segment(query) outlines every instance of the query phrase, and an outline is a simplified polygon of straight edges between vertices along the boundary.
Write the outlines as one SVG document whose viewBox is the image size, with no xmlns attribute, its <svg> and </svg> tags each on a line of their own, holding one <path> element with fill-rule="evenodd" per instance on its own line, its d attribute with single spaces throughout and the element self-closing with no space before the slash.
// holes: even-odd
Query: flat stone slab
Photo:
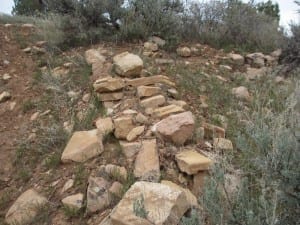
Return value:
<svg viewBox="0 0 300 225">
<path fill-rule="evenodd" d="M 199 153 L 194 150 L 186 150 L 188 151 L 184 151 L 177 154 L 176 155 L 175 157 L 180 170 L 190 175 L 196 174 L 200 171 L 208 170 L 212 164 L 212 161 L 208 158 Z"/>
<path fill-rule="evenodd" d="M 94 130 L 86 131 L 79 131 L 74 133 L 68 143 L 63 152 L 61 157 L 61 161 L 65 163 L 68 162 L 72 161 L 77 162 L 84 162 L 96 156 L 101 154 L 104 150 L 102 142 L 102 136 L 98 135 L 98 131 L 99 130 L 95 129 Z"/>
</svg>

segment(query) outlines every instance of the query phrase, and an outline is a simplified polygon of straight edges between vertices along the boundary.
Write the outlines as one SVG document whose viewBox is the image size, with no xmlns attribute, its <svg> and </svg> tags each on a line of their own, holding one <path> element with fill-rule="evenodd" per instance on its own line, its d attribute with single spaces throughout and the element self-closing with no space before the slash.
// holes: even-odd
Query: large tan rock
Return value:
<svg viewBox="0 0 300 225">
<path fill-rule="evenodd" d="M 153 111 L 152 115 L 157 118 L 163 118 L 172 114 L 174 114 L 184 112 L 184 109 L 180 106 L 174 104 L 170 104 L 172 105 L 169 105 L 157 108 Z"/>
<path fill-rule="evenodd" d="M 72 161 L 79 162 L 84 162 L 96 156 L 101 154 L 104 151 L 102 141 L 102 137 L 101 133 L 99 136 L 98 129 L 93 129 L 95 130 L 85 131 L 79 131 L 74 133 L 69 141 L 62 154 L 61 159 L 64 163 Z"/>
<path fill-rule="evenodd" d="M 98 98 L 99 96 L 100 101 L 114 101 L 121 100 L 123 98 L 124 94 L 123 92 L 113 92 L 111 93 L 105 93 L 97 94 Z"/>
<path fill-rule="evenodd" d="M 84 195 L 81 193 L 80 193 L 66 197 L 63 199 L 62 200 L 63 205 L 67 207 L 72 209 L 77 210 L 81 209 L 83 205 L 83 201 Z"/>
<path fill-rule="evenodd" d="M 190 175 L 198 173 L 199 171 L 208 170 L 212 164 L 212 161 L 208 158 L 197 152 L 193 150 L 186 150 L 175 155 L 177 156 L 175 156 L 179 169 L 183 172 L 184 172 Z"/>
<path fill-rule="evenodd" d="M 162 105 L 165 104 L 166 100 L 164 96 L 162 95 L 158 95 L 156 96 L 150 97 L 142 100 L 140 103 L 141 106 L 145 108 L 157 108 L 157 107 Z"/>
<path fill-rule="evenodd" d="M 114 67 L 115 72 L 120 75 L 128 77 L 133 76 L 140 75 L 141 71 L 143 68 L 143 62 L 141 58 L 137 55 L 132 54 L 128 52 L 124 52 L 120 54 L 115 56 L 113 59 Z"/>
<path fill-rule="evenodd" d="M 162 180 L 161 183 L 170 187 L 176 190 L 179 190 L 183 192 L 186 196 L 186 198 L 191 208 L 192 207 L 198 207 L 198 202 L 196 197 L 195 196 L 189 189 L 185 188 L 182 187 L 170 181 L 166 180 Z"/>
<path fill-rule="evenodd" d="M 114 133 L 115 137 L 119 138 L 120 139 L 126 139 L 129 133 L 134 127 L 133 120 L 131 116 L 122 116 L 115 119 L 114 120 L 115 127 L 115 131 Z"/>
<path fill-rule="evenodd" d="M 148 97 L 159 94 L 161 93 L 161 89 L 160 87 L 140 86 L 137 89 L 137 93 L 138 97 L 142 98 L 143 97 Z"/>
<path fill-rule="evenodd" d="M 110 92 L 117 91 L 121 89 L 125 86 L 125 81 L 124 83 L 123 79 L 119 78 L 106 77 L 106 78 L 99 79 L 94 82 L 93 86 L 95 91 L 100 93 L 105 92 Z"/>
<path fill-rule="evenodd" d="M 145 126 L 139 126 L 134 128 L 128 133 L 128 134 L 126 138 L 129 142 L 134 140 L 144 132 L 145 128 Z"/>
<path fill-rule="evenodd" d="M 94 49 L 90 49 L 85 52 L 85 58 L 88 64 L 90 65 L 94 64 L 101 63 L 101 64 L 105 62 L 106 59 L 105 58 L 98 50 Z"/>
<path fill-rule="evenodd" d="M 139 178 L 140 180 L 153 181 L 158 181 L 160 177 L 159 157 L 158 154 L 156 143 L 156 139 L 151 139 L 153 140 L 144 140 L 142 143 L 142 147 L 137 156 L 135 162 L 134 173 L 135 177 Z"/>
<path fill-rule="evenodd" d="M 257 52 L 258 53 L 253 53 L 246 55 L 246 62 L 252 66 L 258 68 L 264 67 L 265 65 L 265 55 L 263 53 Z"/>
<path fill-rule="evenodd" d="M 181 145 L 185 143 L 193 134 L 195 123 L 194 118 L 191 112 L 183 112 L 183 113 L 172 115 L 166 118 L 154 125 L 152 129 L 155 134 L 159 137 L 167 141 L 171 141 L 177 145 Z"/>
<path fill-rule="evenodd" d="M 108 117 L 106 118 L 98 118 L 95 122 L 95 124 L 100 133 L 104 136 L 112 132 L 113 132 L 114 128 L 114 124 L 113 123 L 112 118 Z"/>
<path fill-rule="evenodd" d="M 179 56 L 184 57 L 190 57 L 192 52 L 191 53 L 191 49 L 188 47 L 178 47 L 176 51 Z"/>
<path fill-rule="evenodd" d="M 126 79 L 126 85 L 135 87 L 140 86 L 147 85 L 151 85 L 161 83 L 170 86 L 174 87 L 175 85 L 175 83 L 170 80 L 167 76 L 161 75 L 154 75 L 156 76 L 144 77 L 132 79 Z"/>
<path fill-rule="evenodd" d="M 178 106 L 186 110 L 190 107 L 188 105 L 185 101 L 181 100 L 169 100 L 168 103 L 174 105 Z"/>
<path fill-rule="evenodd" d="M 179 223 L 181 218 L 188 209 L 189 208 L 189 204 L 184 193 L 180 190 L 178 190 L 163 184 L 147 182 L 135 182 L 127 192 L 119 203 L 114 209 L 111 214 L 111 221 L 112 225 L 170 225 L 174 225 Z M 142 201 L 144 209 L 147 213 L 146 218 L 144 218 L 137 216 L 133 206 L 139 201 Z"/>
<path fill-rule="evenodd" d="M 6 214 L 5 219 L 6 223 L 11 225 L 18 224 L 23 225 L 30 223 L 34 218 L 37 214 L 39 209 L 45 205 L 47 204 L 47 199 L 44 197 L 38 194 L 35 190 L 31 189 L 29 189 L 20 196 L 18 198 L 10 208 Z"/>
</svg>

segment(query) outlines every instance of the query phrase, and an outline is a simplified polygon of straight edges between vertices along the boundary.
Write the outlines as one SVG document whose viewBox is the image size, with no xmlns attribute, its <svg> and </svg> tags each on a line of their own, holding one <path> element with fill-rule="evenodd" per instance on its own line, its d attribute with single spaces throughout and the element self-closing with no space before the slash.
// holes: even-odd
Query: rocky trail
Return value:
<svg viewBox="0 0 300 225">
<path fill-rule="evenodd" d="M 256 80 L 263 76 L 277 64 L 280 51 L 276 51 L 269 55 L 258 53 L 249 54 L 245 57 L 235 53 L 228 54 L 204 45 L 184 45 L 178 48 L 176 57 L 163 52 L 164 40 L 154 36 L 142 45 L 135 45 L 128 47 L 115 47 L 110 44 L 95 46 L 90 49 L 80 48 L 60 54 L 64 56 L 57 67 L 44 68 L 48 64 L 37 65 L 37 61 L 47 56 L 45 44 L 40 41 L 21 47 L 15 37 L 14 28 L 8 25 L 0 26 L 0 133 L 0 163 L 1 215 L 6 224 L 52 224 L 56 225 L 73 224 L 123 225 L 158 224 L 180 224 L 181 218 L 192 209 L 200 209 L 197 199 L 203 190 L 205 177 L 209 176 L 209 172 L 220 152 L 233 151 L 235 145 L 228 139 L 225 115 L 217 115 L 219 123 L 215 124 L 206 118 L 208 114 L 208 96 L 192 94 L 191 90 L 178 88 L 180 78 L 174 68 L 175 64 L 195 70 L 202 69 L 204 78 L 212 77 L 223 84 L 233 83 L 230 74 L 236 72 L 243 73 L 249 82 Z M 39 136 L 39 126 L 49 127 L 55 117 L 60 121 L 60 125 L 68 135 L 67 142 L 62 142 L 62 151 L 54 156 L 56 145 L 50 145 L 48 155 L 57 157 L 57 166 L 48 170 L 43 168 L 46 160 L 38 158 L 31 169 L 30 176 L 26 181 L 15 178 L 18 168 L 14 163 L 20 140 L 24 138 L 31 143 L 36 143 Z M 70 74 L 76 74 L 76 70 L 85 68 L 71 57 L 76 54 L 81 56 L 90 69 L 87 84 L 93 87 L 85 86 L 73 87 L 70 83 Z M 58 79 L 57 87 L 63 83 L 74 89 L 62 91 L 54 86 L 41 87 L 33 85 L 38 70 L 43 74 L 50 71 L 51 79 Z M 231 97 L 246 104 L 252 100 L 251 92 L 244 86 L 235 85 L 231 90 Z M 88 111 L 96 108 L 99 103 L 102 108 L 97 114 L 93 114 L 87 129 L 78 127 L 70 115 L 75 116 L 79 121 L 83 121 Z M 33 103 L 43 100 L 43 96 L 54 89 L 62 92 L 56 98 L 49 101 L 44 108 L 35 108 Z M 36 28 L 24 25 L 18 29 L 26 36 Z M 68 98 L 68 107 L 57 101 L 64 95 Z M 50 105 L 56 103 L 61 114 L 56 115 Z M 29 156 L 34 160 L 36 156 L 23 154 L 25 165 Z M 284 78 L 276 77 L 276 83 L 284 83 Z"/>
</svg>

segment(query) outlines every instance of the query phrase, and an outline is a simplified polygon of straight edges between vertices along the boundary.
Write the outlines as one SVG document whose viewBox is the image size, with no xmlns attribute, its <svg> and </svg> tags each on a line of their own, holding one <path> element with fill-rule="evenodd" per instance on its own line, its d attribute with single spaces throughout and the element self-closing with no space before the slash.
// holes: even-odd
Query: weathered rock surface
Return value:
<svg viewBox="0 0 300 225">
<path fill-rule="evenodd" d="M 101 93 L 106 92 L 110 92 L 117 91 L 125 87 L 125 82 L 120 78 L 107 77 L 105 78 L 99 79 L 94 82 L 93 86 L 95 91 Z"/>
<path fill-rule="evenodd" d="M 79 162 L 84 162 L 96 156 L 101 154 L 104 151 L 102 141 L 102 136 L 98 134 L 98 129 L 93 129 L 95 130 L 85 131 L 79 131 L 74 133 L 69 141 L 62 154 L 61 158 L 62 162 L 68 162 L 72 161 Z"/>
<path fill-rule="evenodd" d="M 211 165 L 212 165 L 212 161 L 208 158 L 197 152 L 193 150 L 189 150 L 178 153 L 176 156 L 175 155 L 177 163 L 181 171 L 186 173 L 190 175 L 198 173 L 199 171 L 208 170 Z"/>
<path fill-rule="evenodd" d="M 144 140 L 142 143 L 142 147 L 140 151 L 139 151 L 135 161 L 134 173 L 135 177 L 139 178 L 140 180 L 153 181 L 157 182 L 159 180 L 160 176 L 159 158 L 157 149 L 156 140 L 157 139 L 153 139 L 151 140 Z"/>
<path fill-rule="evenodd" d="M 142 147 L 142 143 L 140 142 L 130 142 L 120 141 L 120 145 L 123 153 L 126 157 L 127 159 L 131 161 L 134 160 L 134 159 L 137 154 L 141 149 Z"/>
<path fill-rule="evenodd" d="M 143 63 L 142 59 L 138 56 L 130 53 L 128 52 L 124 52 L 120 54 L 115 56 L 113 59 L 115 72 L 120 75 L 128 77 L 133 76 L 139 75 L 140 74 L 142 69 L 143 69 Z"/>
<path fill-rule="evenodd" d="M 121 100 L 123 98 L 124 94 L 123 92 L 114 92 L 110 93 L 105 93 L 97 94 L 97 95 L 101 101 L 114 101 Z"/>
<path fill-rule="evenodd" d="M 130 142 L 134 140 L 144 132 L 145 128 L 145 126 L 139 126 L 134 128 L 128 133 L 128 134 L 126 138 L 128 142 L 129 141 Z"/>
<path fill-rule="evenodd" d="M 119 138 L 120 139 L 126 139 L 129 133 L 134 127 L 133 120 L 131 116 L 122 116 L 115 119 L 114 120 L 115 127 L 115 131 L 114 133 L 115 137 Z"/>
<path fill-rule="evenodd" d="M 158 51 L 158 45 L 156 43 L 150 42 L 145 42 L 144 45 L 144 49 L 150 51 L 154 52 Z"/>
<path fill-rule="evenodd" d="M 257 52 L 258 53 L 253 53 L 246 55 L 246 62 L 252 66 L 258 68 L 264 67 L 265 65 L 265 55 L 263 53 Z"/>
<path fill-rule="evenodd" d="M 63 199 L 62 200 L 63 205 L 69 208 L 77 210 L 81 209 L 83 205 L 83 199 L 84 197 L 82 193 L 77 193 L 79 194 L 72 195 L 67 197 Z"/>
<path fill-rule="evenodd" d="M 175 83 L 170 80 L 167 76 L 159 75 L 154 75 L 156 76 L 144 77 L 132 79 L 126 79 L 126 85 L 135 87 L 140 86 L 152 85 L 155 84 L 160 83 L 171 86 L 175 86 Z"/>
<path fill-rule="evenodd" d="M 176 190 L 179 190 L 183 192 L 186 196 L 186 198 L 191 208 L 192 207 L 198 207 L 198 202 L 196 197 L 195 196 L 189 189 L 185 188 L 182 187 L 170 181 L 166 180 L 162 180 L 161 183 L 170 187 Z"/>
<path fill-rule="evenodd" d="M 221 127 L 216 126 L 205 122 L 204 123 L 203 121 L 202 126 L 204 129 L 204 137 L 209 139 L 214 138 L 225 138 L 225 130 Z"/>
<path fill-rule="evenodd" d="M 158 95 L 156 96 L 150 97 L 142 100 L 140 103 L 141 106 L 145 108 L 157 108 L 157 107 L 162 105 L 165 104 L 166 100 L 164 96 L 162 95 Z"/>
<path fill-rule="evenodd" d="M 164 225 L 179 224 L 180 219 L 189 208 L 189 204 L 184 193 L 180 190 L 175 189 L 163 184 L 146 182 L 136 182 L 127 192 L 117 206 L 115 207 L 110 216 L 112 225 L 148 225 L 152 224 L 157 225 Z M 145 211 L 148 212 L 146 219 L 140 217 L 135 214 L 133 206 L 139 199 L 141 202 L 141 197 L 144 202 Z"/>
<path fill-rule="evenodd" d="M 170 141 L 178 145 L 181 145 L 185 143 L 192 136 L 194 129 L 195 124 L 194 119 L 194 118 L 191 112 L 183 112 L 183 113 L 172 115 L 154 125 L 153 129 L 152 129 L 156 134 L 159 137 L 167 141 Z"/>
<path fill-rule="evenodd" d="M 6 214 L 5 219 L 6 223 L 10 224 L 11 225 L 18 224 L 23 225 L 30 223 L 34 219 L 37 214 L 39 209 L 48 203 L 47 199 L 39 194 L 34 190 L 33 189 L 29 189 L 20 196 L 18 198 L 10 208 Z"/>
<path fill-rule="evenodd" d="M 87 211 L 91 213 L 92 213 L 103 210 L 109 206 L 110 202 L 109 192 L 108 192 L 110 185 L 104 178 L 100 177 L 90 177 L 88 183 L 89 183 L 87 191 Z"/>
<path fill-rule="evenodd" d="M 95 124 L 100 133 L 104 136 L 112 132 L 113 132 L 114 128 L 114 125 L 112 120 L 111 117 L 106 117 L 108 118 L 98 118 L 95 122 Z"/>
<path fill-rule="evenodd" d="M 169 105 L 161 107 L 156 108 L 153 112 L 152 115 L 157 118 L 163 118 L 169 116 L 169 115 L 179 113 L 184 112 L 184 109 L 182 107 L 175 104 L 170 104 L 172 105 Z"/>
<path fill-rule="evenodd" d="M 143 97 L 150 97 L 154 95 L 160 94 L 161 92 L 161 88 L 157 87 L 143 86 L 139 86 L 137 89 L 137 93 L 138 97 L 142 98 Z"/>
</svg>

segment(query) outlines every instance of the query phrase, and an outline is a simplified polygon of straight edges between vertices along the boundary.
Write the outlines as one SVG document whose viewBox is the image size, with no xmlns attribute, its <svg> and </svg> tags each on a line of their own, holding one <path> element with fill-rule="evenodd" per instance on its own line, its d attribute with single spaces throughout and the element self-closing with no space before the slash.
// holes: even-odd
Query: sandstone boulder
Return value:
<svg viewBox="0 0 300 225">
<path fill-rule="evenodd" d="M 126 138 L 128 142 L 129 141 L 130 142 L 134 140 L 144 132 L 145 128 L 145 126 L 139 126 L 134 128 L 128 133 L 128 134 Z"/>
<path fill-rule="evenodd" d="M 138 56 L 130 53 L 128 52 L 124 52 L 120 54 L 115 56 L 113 59 L 114 67 L 115 72 L 120 75 L 128 77 L 135 76 L 139 75 L 140 74 L 142 69 L 143 69 L 143 63 L 142 59 Z"/>
<path fill-rule="evenodd" d="M 94 49 L 90 49 L 85 52 L 85 58 L 87 62 L 89 65 L 101 63 L 102 64 L 104 63 L 106 59 L 105 58 L 98 50 Z"/>
<path fill-rule="evenodd" d="M 165 225 L 178 224 L 181 218 L 188 209 L 189 208 L 189 204 L 184 193 L 180 190 L 177 190 L 173 188 L 163 184 L 147 182 L 136 182 L 127 192 L 119 203 L 114 209 L 111 214 L 111 221 L 112 225 L 148 225 L 152 224 L 157 225 Z M 134 210 L 133 206 L 137 204 L 137 202 L 142 202 L 144 209 L 146 213 L 146 218 L 139 217 Z"/>
<path fill-rule="evenodd" d="M 228 56 L 233 64 L 238 66 L 242 66 L 244 64 L 244 60 L 245 61 L 243 56 L 238 54 L 234 54 L 232 53 L 228 55 Z"/>
<path fill-rule="evenodd" d="M 217 126 L 204 122 L 203 121 L 202 126 L 204 129 L 204 137 L 208 139 L 215 138 L 225 138 L 225 130 L 221 127 Z"/>
<path fill-rule="evenodd" d="M 104 151 L 102 141 L 102 136 L 98 134 L 98 129 L 93 129 L 95 130 L 85 131 L 79 131 L 74 133 L 69 141 L 62 154 L 61 159 L 63 163 L 72 161 L 79 162 L 84 162 L 96 156 L 101 154 Z"/>
<path fill-rule="evenodd" d="M 130 142 L 120 141 L 120 145 L 122 150 L 122 152 L 126 157 L 128 160 L 133 161 L 138 152 L 140 151 L 142 147 L 142 143 L 140 142 Z"/>
<path fill-rule="evenodd" d="M 167 76 L 161 75 L 154 75 L 156 76 L 144 77 L 132 79 L 126 79 L 126 85 L 135 87 L 145 85 L 151 85 L 161 83 L 170 86 L 175 86 L 175 83 L 170 80 Z"/>
<path fill-rule="evenodd" d="M 177 145 L 181 145 L 185 143 L 193 134 L 195 123 L 194 118 L 191 112 L 183 112 L 183 113 L 172 115 L 155 124 L 152 130 L 156 133 L 157 136 L 167 141 L 171 141 Z"/>
<path fill-rule="evenodd" d="M 99 97 L 100 101 L 114 101 L 121 100 L 123 98 L 124 94 L 123 92 L 114 92 L 110 93 L 103 93 L 99 94 L 98 92 L 97 96 Z"/>
<path fill-rule="evenodd" d="M 250 95 L 247 88 L 243 86 L 239 86 L 241 87 L 233 88 L 232 90 L 232 94 L 237 98 L 241 100 L 249 101 L 250 99 Z"/>
<path fill-rule="evenodd" d="M 186 150 L 175 155 L 177 156 L 175 156 L 179 169 L 183 172 L 184 172 L 190 175 L 195 174 L 197 174 L 199 171 L 208 170 L 212 164 L 212 161 L 208 158 L 197 152 L 193 150 Z"/>
<path fill-rule="evenodd" d="M 232 150 L 233 150 L 233 146 L 231 141 L 227 139 L 223 138 L 214 138 L 213 144 L 215 149 L 222 150 L 226 150 L 224 151 L 229 150 L 227 151 Z"/>
<path fill-rule="evenodd" d="M 98 118 L 95 122 L 95 124 L 100 133 L 104 136 L 112 132 L 113 132 L 114 128 L 114 125 L 112 119 L 109 117 L 105 118 Z"/>
<path fill-rule="evenodd" d="M 145 42 L 144 45 L 144 49 L 147 51 L 155 52 L 158 51 L 158 45 L 156 43 L 150 42 Z"/>
<path fill-rule="evenodd" d="M 152 113 L 152 115 L 156 118 L 163 118 L 169 116 L 169 115 L 179 113 L 184 112 L 184 109 L 182 107 L 175 104 L 170 104 L 172 105 L 169 105 L 161 107 L 156 108 Z"/>
<path fill-rule="evenodd" d="M 23 225 L 30 223 L 34 218 L 37 214 L 39 209 L 45 205 L 47 204 L 47 199 L 39 194 L 34 190 L 33 189 L 29 189 L 18 197 L 18 198 L 10 208 L 6 214 L 5 219 L 6 223 L 10 224 L 11 225 L 18 224 Z"/>
<path fill-rule="evenodd" d="M 258 53 L 253 53 L 246 55 L 246 62 L 250 65 L 257 68 L 260 68 L 265 66 L 265 57 L 263 53 L 257 52 Z"/>
</svg>

